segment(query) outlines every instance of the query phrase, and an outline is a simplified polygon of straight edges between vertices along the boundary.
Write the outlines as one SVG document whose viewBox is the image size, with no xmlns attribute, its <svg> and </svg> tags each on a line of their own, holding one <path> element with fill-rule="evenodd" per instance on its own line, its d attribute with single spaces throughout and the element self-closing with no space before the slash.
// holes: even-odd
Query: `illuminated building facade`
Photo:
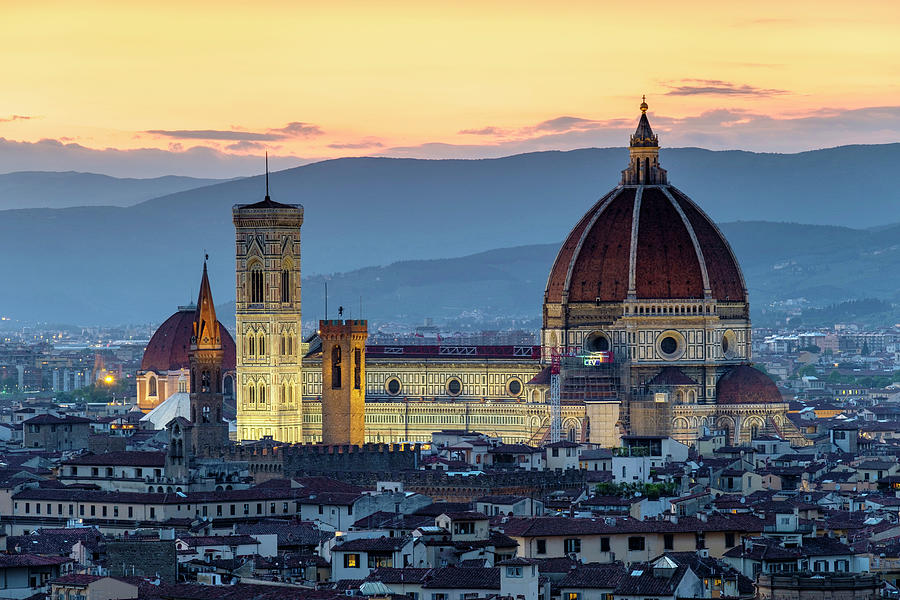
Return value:
<svg viewBox="0 0 900 600">
<path fill-rule="evenodd" d="M 300 349 L 301 315 L 300 229 L 303 222 L 303 206 L 276 203 L 267 194 L 262 201 L 252 204 L 235 206 L 232 211 L 236 240 L 236 302 L 237 372 L 236 391 L 238 439 L 259 439 L 265 436 L 284 442 L 300 442 L 303 438 L 301 379 L 302 359 Z"/>
</svg>

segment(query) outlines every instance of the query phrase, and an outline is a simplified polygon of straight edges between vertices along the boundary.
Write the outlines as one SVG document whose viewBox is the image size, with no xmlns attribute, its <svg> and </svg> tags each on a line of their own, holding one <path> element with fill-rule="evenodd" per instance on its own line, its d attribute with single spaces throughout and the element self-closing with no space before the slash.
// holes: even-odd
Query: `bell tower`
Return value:
<svg viewBox="0 0 900 600">
<path fill-rule="evenodd" d="M 191 455 L 195 456 L 199 453 L 211 456 L 217 456 L 228 442 L 228 433 L 227 424 L 223 421 L 222 366 L 224 351 L 207 273 L 206 261 L 204 261 L 203 272 L 194 320 L 189 353 L 190 384 L 191 444 Z"/>
<path fill-rule="evenodd" d="M 330 445 L 361 445 L 365 443 L 365 344 L 367 337 L 367 320 L 325 320 L 320 322 L 320 336 L 322 343 L 322 443 Z"/>
<path fill-rule="evenodd" d="M 300 233 L 304 212 L 302 205 L 275 203 L 268 194 L 268 172 L 266 173 L 266 198 L 253 204 L 235 205 L 233 211 L 236 241 L 236 336 L 237 372 L 236 391 L 238 440 L 256 440 L 268 435 L 278 441 L 296 443 L 303 442 L 301 382 L 301 300 Z"/>
</svg>

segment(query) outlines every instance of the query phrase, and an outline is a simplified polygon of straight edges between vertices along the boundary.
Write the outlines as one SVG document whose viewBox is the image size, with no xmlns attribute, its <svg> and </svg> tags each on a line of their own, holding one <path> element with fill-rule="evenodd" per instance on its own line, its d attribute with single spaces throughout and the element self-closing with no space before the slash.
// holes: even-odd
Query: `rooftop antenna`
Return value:
<svg viewBox="0 0 900 600">
<path fill-rule="evenodd" d="M 265 199 L 270 199 L 269 192 L 269 177 L 268 158 L 268 154 L 266 150 L 265 155 L 265 165 L 266 175 L 265 179 L 266 183 L 266 194 Z"/>
</svg>

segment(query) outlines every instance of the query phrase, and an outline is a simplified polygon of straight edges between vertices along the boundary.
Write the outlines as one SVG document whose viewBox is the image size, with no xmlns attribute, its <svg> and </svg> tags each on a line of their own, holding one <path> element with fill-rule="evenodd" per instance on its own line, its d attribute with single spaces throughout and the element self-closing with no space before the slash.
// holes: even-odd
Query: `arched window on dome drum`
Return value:
<svg viewBox="0 0 900 600">
<path fill-rule="evenodd" d="M 264 302 L 264 293 L 263 274 L 262 269 L 257 266 L 250 269 L 250 303 L 260 303 Z"/>
<path fill-rule="evenodd" d="M 151 376 L 148 381 L 148 396 L 157 396 L 157 381 L 155 376 Z"/>
<path fill-rule="evenodd" d="M 290 277 L 290 270 L 284 269 L 281 273 L 281 302 L 291 302 Z"/>
</svg>

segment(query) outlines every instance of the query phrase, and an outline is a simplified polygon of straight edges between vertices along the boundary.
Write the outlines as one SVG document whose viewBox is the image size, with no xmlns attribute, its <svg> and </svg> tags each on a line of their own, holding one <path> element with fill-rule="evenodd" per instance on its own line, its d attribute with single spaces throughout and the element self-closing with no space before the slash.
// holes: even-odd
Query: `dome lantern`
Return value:
<svg viewBox="0 0 900 600">
<path fill-rule="evenodd" d="M 628 168 L 622 171 L 622 185 L 667 185 L 667 180 L 666 170 L 660 167 L 658 158 L 659 152 L 658 138 L 653 132 L 646 114 L 648 107 L 645 96 L 640 106 L 641 114 L 636 130 L 630 139 L 630 162 Z"/>
</svg>

